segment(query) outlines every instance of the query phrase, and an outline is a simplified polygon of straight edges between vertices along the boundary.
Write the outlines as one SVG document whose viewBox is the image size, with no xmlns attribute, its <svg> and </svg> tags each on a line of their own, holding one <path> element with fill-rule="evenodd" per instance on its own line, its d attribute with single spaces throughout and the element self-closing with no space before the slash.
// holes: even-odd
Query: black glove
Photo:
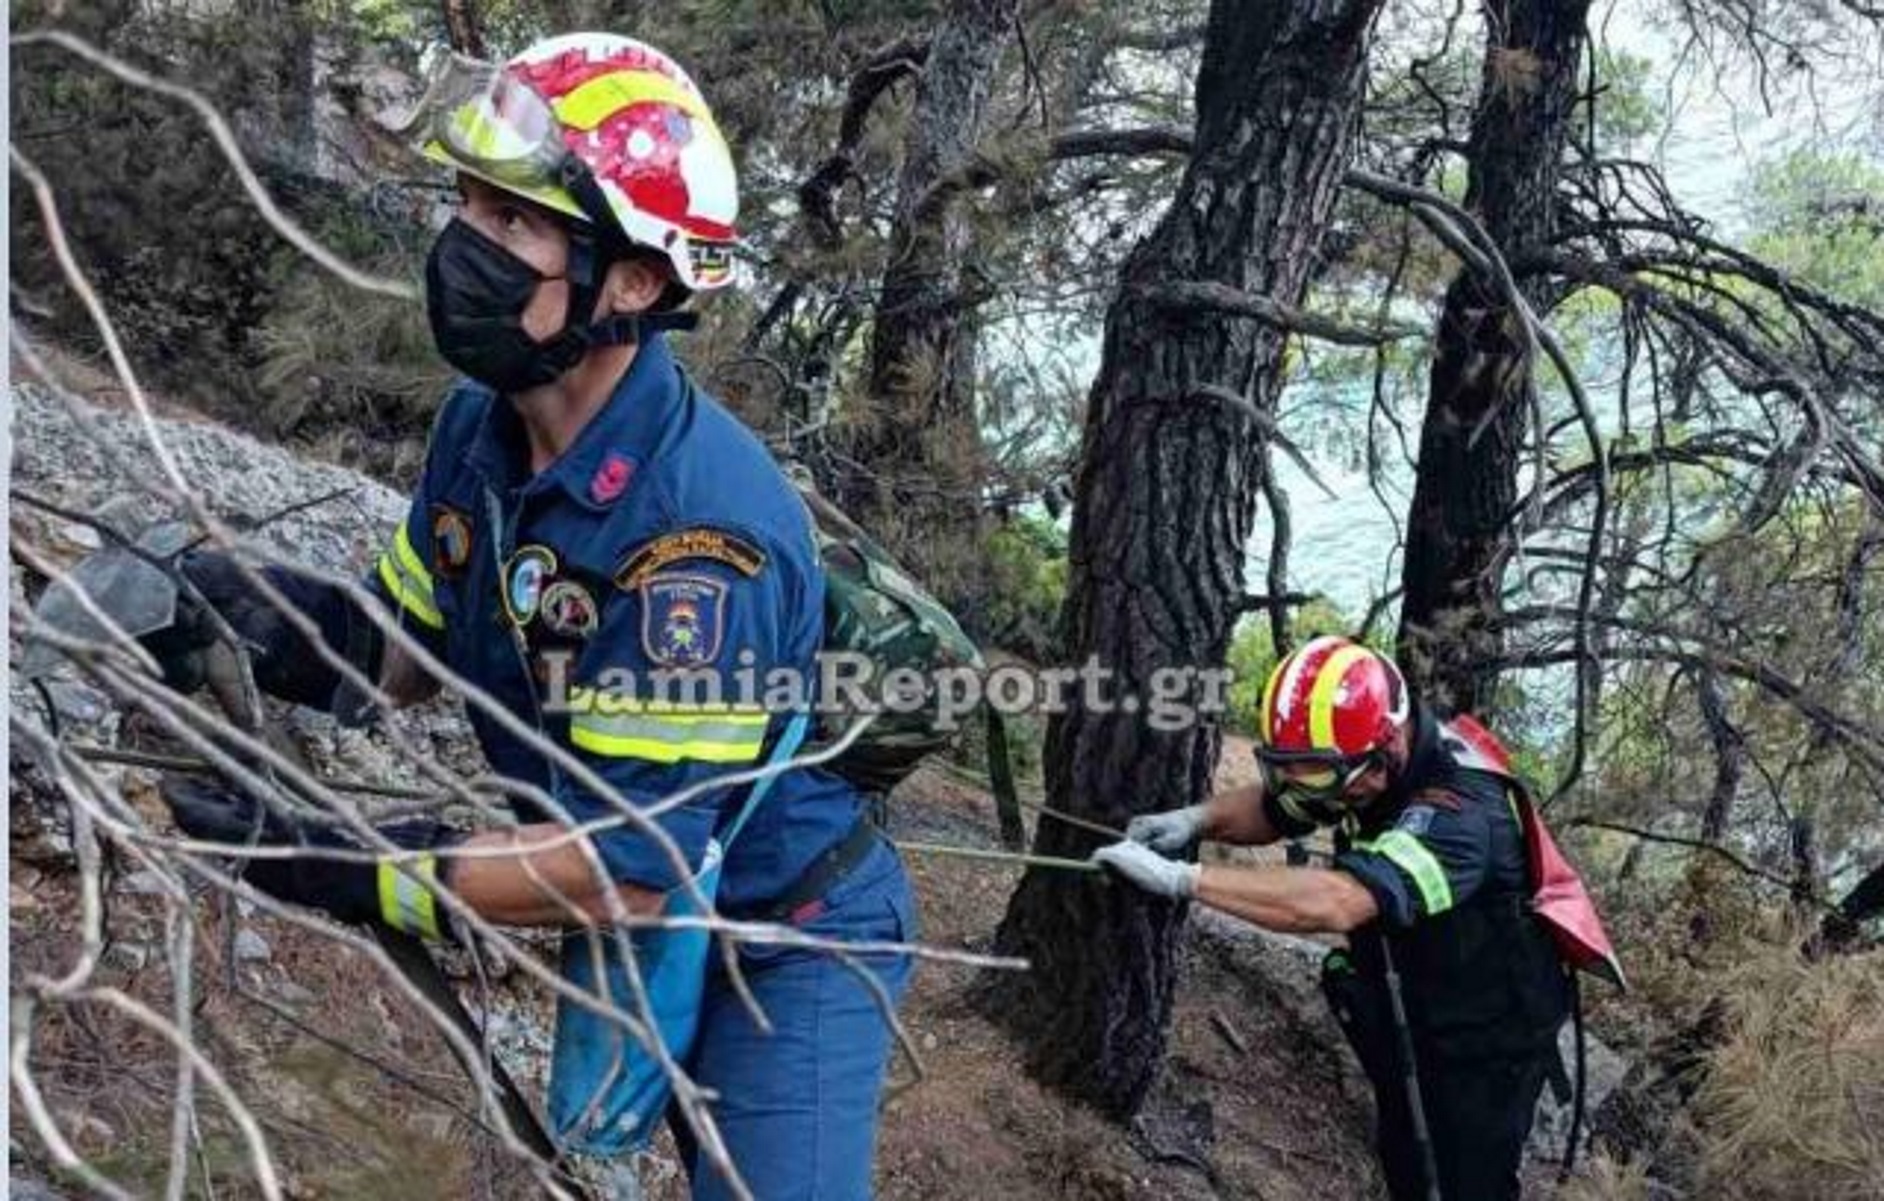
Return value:
<svg viewBox="0 0 1884 1201">
<path fill-rule="evenodd" d="M 203 654 L 217 639 L 216 625 L 204 604 L 218 612 L 250 650 L 257 686 L 264 692 L 291 702 L 335 710 L 342 682 L 339 672 L 327 663 L 278 608 L 253 587 L 233 557 L 221 551 L 195 551 L 180 558 L 176 569 L 202 597 L 201 603 L 186 590 L 179 592 L 176 618 L 172 625 L 142 639 L 164 670 L 167 683 L 181 691 L 192 691 L 203 683 Z M 357 608 L 343 589 L 272 567 L 259 569 L 296 609 L 312 618 L 320 629 L 323 641 L 373 678 L 377 674 L 382 645 L 378 630 Z"/>
<path fill-rule="evenodd" d="M 435 855 L 428 854 L 399 866 L 389 863 L 344 862 L 308 857 L 245 860 L 241 875 L 251 885 L 281 900 L 323 910 L 346 924 L 378 923 L 426 938 L 449 941 L 453 936 L 445 911 L 423 880 L 437 881 L 441 869 Z M 197 840 L 238 845 L 295 846 L 364 849 L 359 841 L 348 834 L 278 812 L 243 794 L 197 777 L 172 775 L 161 778 L 158 789 L 180 829 Z M 456 844 L 463 836 L 435 821 L 420 819 L 374 827 L 387 841 L 400 848 L 434 850 Z"/>
</svg>

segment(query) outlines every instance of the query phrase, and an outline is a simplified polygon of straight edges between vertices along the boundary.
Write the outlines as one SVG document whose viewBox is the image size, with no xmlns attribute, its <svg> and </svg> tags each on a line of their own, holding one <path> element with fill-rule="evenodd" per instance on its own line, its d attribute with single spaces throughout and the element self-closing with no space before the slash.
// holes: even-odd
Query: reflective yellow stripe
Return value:
<svg viewBox="0 0 1884 1201">
<path fill-rule="evenodd" d="M 763 726 L 749 739 L 733 739 L 712 736 L 727 733 L 716 726 L 681 734 L 680 729 L 662 729 L 641 723 L 631 727 L 621 724 L 623 719 L 607 719 L 577 715 L 571 721 L 571 742 L 577 747 L 595 754 L 613 758 L 628 758 L 666 764 L 690 761 L 721 763 L 744 763 L 758 760 L 763 744 Z"/>
<path fill-rule="evenodd" d="M 671 763 L 688 760 L 728 763 L 747 762 L 757 759 L 769 724 L 769 714 L 759 707 L 724 704 L 689 705 L 663 699 L 635 697 L 616 690 L 576 687 L 570 689 L 571 739 L 576 746 L 603 755 Z"/>
<path fill-rule="evenodd" d="M 591 130 L 615 113 L 632 104 L 647 102 L 666 103 L 711 126 L 712 118 L 702 99 L 675 81 L 653 70 L 626 68 L 588 80 L 551 104 L 557 119 L 567 129 Z"/>
<path fill-rule="evenodd" d="M 401 606 L 423 624 L 433 629 L 444 629 L 444 619 L 436 604 L 432 577 L 410 541 L 406 525 L 402 522 L 396 532 L 391 550 L 381 554 L 377 573 L 389 592 Z"/>
<path fill-rule="evenodd" d="M 433 578 L 411 543 L 406 524 L 402 522 L 395 533 L 394 548 L 400 567 L 422 590 L 429 597 L 434 591 Z"/>
<path fill-rule="evenodd" d="M 436 607 L 430 594 L 421 592 L 401 574 L 394 562 L 392 552 L 381 555 L 378 566 L 379 577 L 391 596 L 408 612 L 421 623 L 433 629 L 442 630 L 445 624 L 442 614 Z"/>
<path fill-rule="evenodd" d="M 1439 915 L 1452 907 L 1453 898 L 1448 877 L 1436 857 L 1413 835 L 1403 830 L 1393 829 L 1370 842 L 1359 843 L 1360 848 L 1379 854 L 1403 870 L 1411 879 L 1420 895 L 1424 913 L 1428 916 Z"/>
<path fill-rule="evenodd" d="M 1349 667 L 1366 655 L 1367 651 L 1360 646 L 1349 645 L 1334 651 L 1325 662 L 1317 674 L 1310 696 L 1309 709 L 1310 746 L 1318 750 L 1336 750 L 1334 730 L 1334 709 L 1338 688 Z"/>
<path fill-rule="evenodd" d="M 391 863 L 378 864 L 377 880 L 382 922 L 394 929 L 435 941 L 442 938 L 432 885 L 436 882 L 436 858 L 429 854 L 409 863 L 409 871 Z"/>
</svg>

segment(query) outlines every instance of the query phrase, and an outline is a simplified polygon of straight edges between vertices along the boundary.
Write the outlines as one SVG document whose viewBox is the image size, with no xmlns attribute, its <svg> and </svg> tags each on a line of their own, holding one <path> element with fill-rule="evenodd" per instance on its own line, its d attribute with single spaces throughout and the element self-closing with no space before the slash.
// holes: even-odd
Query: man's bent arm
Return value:
<svg viewBox="0 0 1884 1201">
<path fill-rule="evenodd" d="M 528 848 L 568 834 L 566 826 L 546 821 L 509 830 L 483 831 L 460 844 L 460 849 L 516 848 L 514 853 L 493 857 L 452 855 L 447 877 L 451 889 L 481 917 L 499 925 L 564 927 L 605 923 L 611 918 L 604 877 L 580 843 L 570 838 L 538 851 Z M 623 908 L 629 913 L 646 914 L 660 910 L 664 894 L 628 883 L 613 886 Z"/>
<path fill-rule="evenodd" d="M 1215 794 L 1209 801 L 1205 824 L 1201 833 L 1205 839 L 1239 845 L 1267 845 L 1280 840 L 1284 834 L 1268 819 L 1263 802 L 1263 790 L 1260 784 L 1252 783 Z"/>
<path fill-rule="evenodd" d="M 1213 908 L 1271 930 L 1292 933 L 1345 933 L 1373 919 L 1380 912 L 1372 894 L 1349 873 L 1328 869 L 1236 866 L 1205 864 L 1200 870 L 1193 896 Z"/>
</svg>

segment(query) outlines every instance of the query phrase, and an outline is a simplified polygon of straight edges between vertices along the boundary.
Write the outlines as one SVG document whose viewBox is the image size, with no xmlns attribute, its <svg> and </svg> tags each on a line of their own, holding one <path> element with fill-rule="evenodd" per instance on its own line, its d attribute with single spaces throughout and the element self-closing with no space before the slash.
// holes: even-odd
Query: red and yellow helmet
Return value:
<svg viewBox="0 0 1884 1201">
<path fill-rule="evenodd" d="M 1410 721 L 1410 699 L 1403 675 L 1389 657 L 1338 635 L 1318 637 L 1282 659 L 1271 674 L 1263 692 L 1259 716 L 1257 755 L 1272 791 L 1283 786 L 1283 776 L 1290 788 L 1335 797 L 1363 773 L 1382 762 L 1385 750 Z"/>
<path fill-rule="evenodd" d="M 425 156 L 664 255 L 678 283 L 695 292 L 732 284 L 738 198 L 734 160 L 701 93 L 683 69 L 662 51 L 631 38 L 606 33 L 577 33 L 541 40 L 499 66 L 452 53 L 438 66 L 416 113 L 402 126 Z"/>
</svg>

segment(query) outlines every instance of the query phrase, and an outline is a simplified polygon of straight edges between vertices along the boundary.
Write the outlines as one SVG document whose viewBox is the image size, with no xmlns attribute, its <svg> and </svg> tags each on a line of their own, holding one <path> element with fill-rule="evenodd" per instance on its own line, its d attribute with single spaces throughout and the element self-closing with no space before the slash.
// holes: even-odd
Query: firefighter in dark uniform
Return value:
<svg viewBox="0 0 1884 1201">
<path fill-rule="evenodd" d="M 1380 1163 L 1395 1201 L 1500 1201 L 1520 1195 L 1518 1169 L 1541 1090 L 1557 1066 L 1557 1035 L 1570 1006 L 1569 979 L 1550 935 L 1533 915 L 1525 833 L 1508 776 L 1486 754 L 1482 726 L 1443 723 L 1413 699 L 1391 659 L 1344 639 L 1325 636 L 1309 643 L 1279 663 L 1263 692 L 1258 743 L 1259 783 L 1220 794 L 1204 805 L 1134 818 L 1124 841 L 1095 851 L 1095 859 L 1141 888 L 1171 898 L 1190 898 L 1272 930 L 1347 934 L 1349 946 L 1328 955 L 1322 980 L 1337 1017 L 1375 1088 Z M 1335 828 L 1337 852 L 1330 868 L 1204 865 L 1173 859 L 1201 838 L 1254 846 L 1305 835 L 1322 825 Z"/>
<path fill-rule="evenodd" d="M 454 937 L 438 887 L 497 925 L 578 927 L 607 918 L 613 898 L 633 914 L 657 912 L 684 868 L 646 831 L 627 821 L 571 841 L 568 824 L 608 820 L 618 808 L 590 779 L 641 807 L 771 758 L 789 721 L 740 682 L 795 672 L 809 701 L 822 634 L 824 582 L 806 508 L 759 441 L 682 373 L 660 331 L 688 324 L 677 303 L 732 281 L 734 164 L 696 86 L 666 54 L 626 37 L 581 33 L 538 43 L 500 67 L 453 58 L 440 70 L 413 126 L 426 154 L 456 169 L 462 202 L 428 261 L 428 311 L 441 354 L 466 375 L 440 409 L 418 491 L 369 582 L 426 649 L 497 702 L 502 715 L 467 705 L 486 760 L 504 782 L 519 824 L 465 835 L 424 820 L 380 829 L 396 845 L 426 852 L 410 867 L 306 858 L 251 861 L 245 879 L 283 899 L 439 940 Z M 726 1152 L 761 1197 L 853 1201 L 869 1196 L 873 1139 L 891 1035 L 874 990 L 834 957 L 787 945 L 742 945 L 744 976 L 773 1029 L 760 1030 L 713 957 L 687 1071 L 707 1091 Z M 791 923 L 810 934 L 848 941 L 906 941 L 915 937 L 912 890 L 893 848 L 875 834 L 859 789 L 825 770 L 782 773 L 732 841 L 727 829 L 745 791 L 722 785 L 653 817 L 690 873 L 710 862 L 709 843 L 730 842 L 718 875 L 720 914 Z M 324 706 L 339 693 L 339 677 L 219 554 L 201 554 L 184 564 L 191 581 L 253 646 L 258 681 L 276 696 Z M 326 643 L 373 670 L 395 700 L 417 700 L 436 688 L 410 655 L 385 647 L 342 590 L 271 568 L 271 581 L 320 624 Z M 183 828 L 203 839 L 351 845 L 345 836 L 201 783 L 169 781 L 164 793 Z M 901 997 L 908 959 L 866 956 L 884 997 Z M 687 1162 L 696 1198 L 728 1196 L 730 1184 L 694 1154 Z M 660 690 L 662 671 L 715 677 L 716 696 Z M 584 771 L 544 755 L 511 729 L 519 723 L 564 749 Z"/>
</svg>

